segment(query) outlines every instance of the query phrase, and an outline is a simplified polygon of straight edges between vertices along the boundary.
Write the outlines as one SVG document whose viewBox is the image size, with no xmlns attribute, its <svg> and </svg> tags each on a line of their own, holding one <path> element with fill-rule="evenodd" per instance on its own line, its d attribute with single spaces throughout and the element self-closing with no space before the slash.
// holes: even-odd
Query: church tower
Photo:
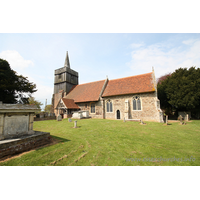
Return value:
<svg viewBox="0 0 200 200">
<path fill-rule="evenodd" d="M 69 60 L 68 51 L 67 51 L 65 60 L 64 67 L 60 68 L 55 70 L 54 77 L 54 92 L 52 100 L 52 103 L 54 111 L 55 113 L 55 108 L 57 105 L 60 99 L 64 96 L 68 94 L 71 89 L 74 85 L 78 85 L 78 72 L 75 71 L 70 68 L 70 64 Z"/>
<path fill-rule="evenodd" d="M 70 64 L 69 60 L 68 51 L 66 54 L 65 64 L 64 62 L 64 67 L 60 68 L 55 70 L 54 85 L 54 94 L 59 93 L 60 90 L 63 90 L 66 94 L 71 90 L 72 86 L 77 85 L 78 85 L 78 72 L 75 71 L 70 68 Z"/>
</svg>

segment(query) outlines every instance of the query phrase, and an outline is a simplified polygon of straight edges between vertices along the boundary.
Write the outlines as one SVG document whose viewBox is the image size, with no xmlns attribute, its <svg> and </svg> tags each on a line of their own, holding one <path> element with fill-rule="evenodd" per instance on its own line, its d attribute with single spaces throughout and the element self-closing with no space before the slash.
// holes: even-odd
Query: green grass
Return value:
<svg viewBox="0 0 200 200">
<path fill-rule="evenodd" d="M 62 121 L 50 120 L 34 122 L 34 130 L 41 131 L 50 132 L 51 136 L 61 141 L 57 144 L 35 150 L 5 162 L 1 162 L 0 165 L 17 166 L 66 166 L 70 165 L 75 166 L 89 166 L 93 165 L 98 166 L 189 166 L 200 165 L 200 121 L 196 121 L 188 122 L 187 125 L 179 125 L 179 123 L 172 123 L 167 126 L 161 123 L 151 122 L 146 122 L 146 125 L 140 125 L 139 122 L 124 122 L 120 120 L 90 119 L 82 120 L 77 120 L 78 129 L 71 128 L 75 125 L 66 119 Z M 183 160 L 173 160 L 178 158 Z M 189 159 L 186 161 L 183 159 Z"/>
</svg>

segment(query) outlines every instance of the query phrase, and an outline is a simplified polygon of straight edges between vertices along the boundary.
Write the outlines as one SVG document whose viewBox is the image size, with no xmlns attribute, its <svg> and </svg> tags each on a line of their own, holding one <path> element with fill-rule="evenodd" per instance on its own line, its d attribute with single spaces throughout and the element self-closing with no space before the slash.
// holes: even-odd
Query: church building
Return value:
<svg viewBox="0 0 200 200">
<path fill-rule="evenodd" d="M 97 81 L 83 84 L 79 84 L 78 79 L 78 73 L 70 68 L 69 56 L 67 51 L 64 67 L 55 70 L 54 88 L 54 92 L 52 100 L 53 109 L 56 116 L 60 115 L 64 118 L 72 117 L 72 113 L 79 110 L 84 111 L 88 111 L 91 118 L 110 119 L 140 120 L 147 121 L 152 121 L 163 122 L 163 114 L 160 108 L 160 102 L 157 97 L 157 88 L 154 70 L 149 73 L 123 78 L 110 80 L 107 78 L 104 80 Z"/>
</svg>

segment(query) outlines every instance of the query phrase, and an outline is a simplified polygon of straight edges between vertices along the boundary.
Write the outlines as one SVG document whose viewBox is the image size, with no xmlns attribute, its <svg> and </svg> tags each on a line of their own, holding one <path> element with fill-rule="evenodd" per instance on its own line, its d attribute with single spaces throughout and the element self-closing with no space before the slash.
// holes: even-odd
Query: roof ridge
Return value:
<svg viewBox="0 0 200 200">
<path fill-rule="evenodd" d="M 77 86 L 82 85 L 89 84 L 93 83 L 100 82 L 104 81 L 104 83 L 106 79 L 98 81 L 97 81 L 85 83 L 77 85 Z"/>
<path fill-rule="evenodd" d="M 72 90 L 73 92 L 73 88 L 74 90 L 77 85 L 73 85 L 72 87 L 66 95 L 68 95 Z"/>
<path fill-rule="evenodd" d="M 124 79 L 135 77 L 141 76 L 144 75 L 152 74 L 154 72 L 148 72 L 150 73 L 141 74 L 127 77 L 115 79 L 108 80 L 111 81 L 112 81 Z"/>
<path fill-rule="evenodd" d="M 74 101 L 74 99 L 70 99 L 65 97 L 63 97 L 60 99 L 72 100 Z"/>
</svg>

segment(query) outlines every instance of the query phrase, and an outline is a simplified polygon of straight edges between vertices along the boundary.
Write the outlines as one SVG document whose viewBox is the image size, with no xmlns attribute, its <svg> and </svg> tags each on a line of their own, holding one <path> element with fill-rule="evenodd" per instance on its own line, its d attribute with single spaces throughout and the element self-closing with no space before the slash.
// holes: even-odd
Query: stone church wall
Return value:
<svg viewBox="0 0 200 200">
<path fill-rule="evenodd" d="M 81 110 L 85 111 L 89 111 L 89 115 L 91 118 L 95 118 L 102 119 L 103 117 L 103 101 L 100 101 L 96 102 L 92 102 L 80 103 L 76 103 L 80 108 Z M 95 113 L 91 113 L 91 103 L 95 103 Z"/>
<path fill-rule="evenodd" d="M 53 102 L 54 112 L 57 117 L 58 114 L 58 110 L 57 112 L 56 107 L 61 98 L 65 95 L 64 92 L 65 91 L 60 91 L 60 92 L 53 95 Z"/>
<path fill-rule="evenodd" d="M 105 104 L 105 118 L 108 119 L 117 119 L 117 110 L 121 111 L 120 112 L 120 119 L 130 119 L 140 119 L 146 121 L 155 121 L 160 122 L 160 113 L 158 109 L 159 107 L 159 101 L 157 98 L 156 91 L 152 93 L 136 94 L 132 95 L 114 96 L 115 97 L 104 98 Z M 133 110 L 133 96 L 137 96 L 140 97 L 141 101 L 141 110 Z M 111 100 L 113 104 L 113 111 L 111 112 L 107 112 L 106 103 L 107 100 Z M 128 102 L 128 109 L 127 107 L 125 101 Z"/>
</svg>

